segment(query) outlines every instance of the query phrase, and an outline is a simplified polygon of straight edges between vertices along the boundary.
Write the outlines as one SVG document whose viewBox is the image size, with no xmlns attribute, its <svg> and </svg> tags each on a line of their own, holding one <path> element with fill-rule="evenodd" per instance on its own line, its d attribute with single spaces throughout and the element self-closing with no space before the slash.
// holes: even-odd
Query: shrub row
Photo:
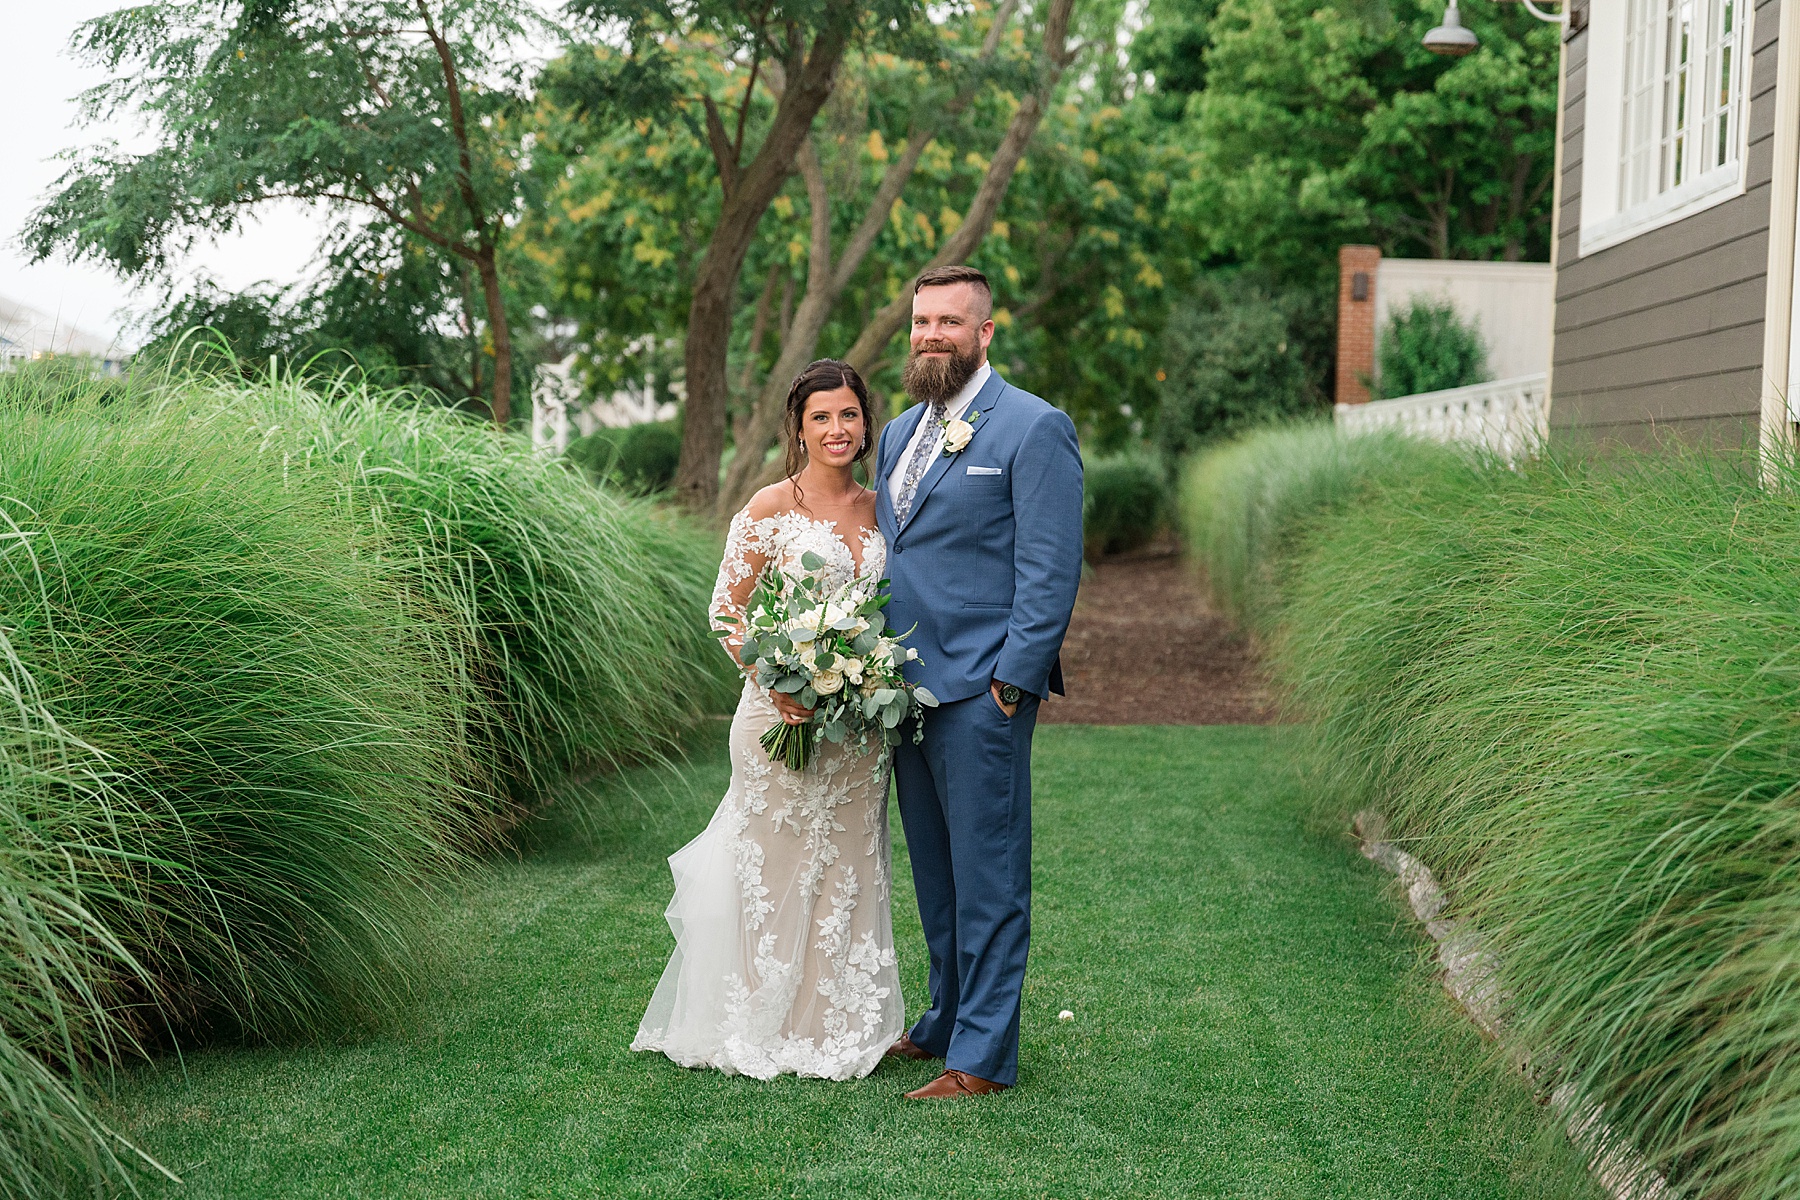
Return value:
<svg viewBox="0 0 1800 1200">
<path fill-rule="evenodd" d="M 418 918 L 457 866 L 498 841 L 539 787 L 560 772 L 660 753 L 692 715 L 726 700 L 702 617 L 713 557 L 710 543 L 459 417 L 351 389 L 323 397 L 280 382 L 251 388 L 187 381 L 124 396 L 0 375 L 0 972 L 0 1194 L 34 1196 L 128 1181 L 142 1162 L 95 1114 L 91 1069 L 175 1040 L 328 1036 L 392 1009 L 431 965 Z"/>
<path fill-rule="evenodd" d="M 1800 998 L 1793 987 L 1800 945 L 1800 472 L 1762 488 L 1749 463 L 1682 454 L 1503 470 L 1422 446 L 1336 443 L 1321 429 L 1266 432 L 1194 464 L 1183 515 L 1225 602 L 1250 612 L 1297 712 L 1313 721 L 1314 768 L 1337 815 L 1372 802 L 1447 883 L 1456 909 L 1494 940 L 1514 1033 L 1544 1079 L 1575 1084 L 1685 1195 L 1770 1200 L 1800 1188 Z"/>
<path fill-rule="evenodd" d="M 1084 463 L 1083 529 L 1085 557 L 1092 563 L 1103 556 L 1139 549 L 1167 529 L 1169 522 L 1169 489 L 1164 471 L 1149 454 L 1128 452 L 1087 458 Z"/>
</svg>

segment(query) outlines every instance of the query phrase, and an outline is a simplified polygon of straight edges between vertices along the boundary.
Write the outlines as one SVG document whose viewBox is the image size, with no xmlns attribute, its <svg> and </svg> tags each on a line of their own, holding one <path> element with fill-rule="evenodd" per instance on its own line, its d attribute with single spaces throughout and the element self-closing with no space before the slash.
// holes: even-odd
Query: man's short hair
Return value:
<svg viewBox="0 0 1800 1200">
<path fill-rule="evenodd" d="M 992 289 L 985 274 L 978 269 L 965 265 L 949 265 L 930 269 L 920 274 L 915 283 L 914 294 L 927 287 L 969 284 L 979 293 L 980 318 L 984 321 L 992 316 Z"/>
</svg>

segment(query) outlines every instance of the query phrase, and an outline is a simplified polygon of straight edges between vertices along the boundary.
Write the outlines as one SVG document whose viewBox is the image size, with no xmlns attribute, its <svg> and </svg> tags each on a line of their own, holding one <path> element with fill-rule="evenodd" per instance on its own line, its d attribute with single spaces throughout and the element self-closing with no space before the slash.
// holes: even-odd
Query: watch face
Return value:
<svg viewBox="0 0 1800 1200">
<path fill-rule="evenodd" d="M 1021 689 L 1015 685 L 1006 684 L 1000 688 L 1000 697 L 1003 703 L 1010 704 L 1017 704 L 1022 698 Z"/>
</svg>

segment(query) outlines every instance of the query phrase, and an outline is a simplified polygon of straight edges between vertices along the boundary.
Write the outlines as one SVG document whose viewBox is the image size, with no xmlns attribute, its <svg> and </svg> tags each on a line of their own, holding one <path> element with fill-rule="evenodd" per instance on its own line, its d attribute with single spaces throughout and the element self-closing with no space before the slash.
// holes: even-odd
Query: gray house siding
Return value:
<svg viewBox="0 0 1800 1200">
<path fill-rule="evenodd" d="M 1556 308 L 1550 421 L 1554 437 L 1648 442 L 1658 430 L 1735 443 L 1754 436 L 1759 412 L 1774 115 L 1775 47 L 1779 21 L 1779 0 L 1759 0 L 1755 13 L 1747 127 L 1746 194 L 1584 257 L 1578 251 L 1589 35 L 1580 33 L 1565 46 L 1563 157 L 1557 251 Z"/>
</svg>

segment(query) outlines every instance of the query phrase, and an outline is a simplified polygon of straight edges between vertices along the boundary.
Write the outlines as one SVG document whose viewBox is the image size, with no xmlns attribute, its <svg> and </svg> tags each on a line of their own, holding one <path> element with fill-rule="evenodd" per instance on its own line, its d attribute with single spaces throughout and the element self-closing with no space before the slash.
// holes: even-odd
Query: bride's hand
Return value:
<svg viewBox="0 0 1800 1200">
<path fill-rule="evenodd" d="M 802 707 L 791 695 L 771 690 L 768 694 L 785 721 L 790 724 L 801 724 L 811 717 L 813 710 Z"/>
</svg>

